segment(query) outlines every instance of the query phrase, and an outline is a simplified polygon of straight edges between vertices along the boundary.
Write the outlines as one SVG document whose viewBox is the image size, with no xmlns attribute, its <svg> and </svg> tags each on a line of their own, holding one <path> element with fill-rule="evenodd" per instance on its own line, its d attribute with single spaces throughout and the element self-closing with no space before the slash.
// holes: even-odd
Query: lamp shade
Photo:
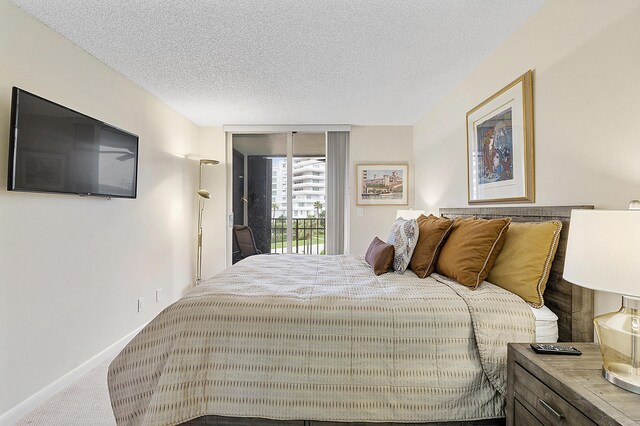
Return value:
<svg viewBox="0 0 640 426">
<path fill-rule="evenodd" d="M 210 200 L 211 196 L 210 192 L 204 189 L 199 189 L 197 192 L 199 196 Z"/>
<path fill-rule="evenodd" d="M 416 219 L 422 214 L 424 214 L 424 210 L 418 210 L 408 209 L 402 210 L 398 209 L 397 212 L 396 219 L 401 217 L 402 218 L 406 220 L 412 219 Z"/>
<path fill-rule="evenodd" d="M 215 165 L 219 164 L 219 162 L 218 160 L 208 159 L 201 159 L 200 162 L 201 165 Z"/>
<path fill-rule="evenodd" d="M 572 210 L 563 276 L 565 280 L 580 286 L 600 291 L 609 292 L 640 298 L 640 211 L 636 210 L 613 211 L 593 210 Z"/>
</svg>

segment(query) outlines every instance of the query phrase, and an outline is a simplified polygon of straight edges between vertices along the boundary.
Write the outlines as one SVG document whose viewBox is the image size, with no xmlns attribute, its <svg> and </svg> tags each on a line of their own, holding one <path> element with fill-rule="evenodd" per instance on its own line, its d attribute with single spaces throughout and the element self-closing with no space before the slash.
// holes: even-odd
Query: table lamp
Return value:
<svg viewBox="0 0 640 426">
<path fill-rule="evenodd" d="M 622 306 L 619 311 L 598 316 L 593 320 L 603 359 L 603 376 L 612 383 L 629 391 L 640 394 L 640 213 L 631 203 L 630 210 L 618 211 L 588 210 L 573 210 L 571 216 L 563 277 L 569 282 L 594 290 L 614 293 L 622 295 Z"/>
</svg>

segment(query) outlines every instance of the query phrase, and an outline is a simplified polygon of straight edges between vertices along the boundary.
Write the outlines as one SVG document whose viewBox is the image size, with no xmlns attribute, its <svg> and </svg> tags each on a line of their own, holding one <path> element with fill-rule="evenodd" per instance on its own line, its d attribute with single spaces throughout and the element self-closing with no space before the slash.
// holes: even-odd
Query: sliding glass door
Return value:
<svg viewBox="0 0 640 426">
<path fill-rule="evenodd" d="M 326 161 L 325 150 L 326 142 L 324 134 L 305 134 L 297 133 L 292 135 L 291 183 L 292 193 L 291 197 L 292 207 L 291 211 L 292 247 L 290 252 L 306 254 L 325 254 L 324 243 L 325 236 L 326 202 L 326 187 L 325 183 L 326 171 Z"/>
<path fill-rule="evenodd" d="M 253 232 L 257 248 L 265 253 L 325 254 L 326 190 L 326 133 L 305 133 L 289 132 L 268 134 L 234 134 L 232 140 L 234 165 L 233 192 L 233 203 L 234 225 L 248 225 Z"/>
</svg>

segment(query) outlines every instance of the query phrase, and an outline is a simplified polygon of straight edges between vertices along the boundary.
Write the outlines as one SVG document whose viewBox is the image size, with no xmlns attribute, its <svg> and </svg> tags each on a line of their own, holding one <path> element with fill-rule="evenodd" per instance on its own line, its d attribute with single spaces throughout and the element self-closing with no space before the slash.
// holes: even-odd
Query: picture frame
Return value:
<svg viewBox="0 0 640 426">
<path fill-rule="evenodd" d="M 534 172 L 534 160 L 532 70 L 528 71 L 468 112 L 466 116 L 467 150 L 468 203 L 511 203 L 535 201 Z"/>
<path fill-rule="evenodd" d="M 356 164 L 356 183 L 357 193 L 356 204 L 359 206 L 374 205 L 408 205 L 408 164 Z"/>
</svg>

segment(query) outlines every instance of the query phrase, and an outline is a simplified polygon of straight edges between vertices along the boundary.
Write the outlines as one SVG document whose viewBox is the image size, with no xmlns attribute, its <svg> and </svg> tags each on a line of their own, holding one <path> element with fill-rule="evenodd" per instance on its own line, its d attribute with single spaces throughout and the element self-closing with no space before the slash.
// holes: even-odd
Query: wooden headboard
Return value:
<svg viewBox="0 0 640 426">
<path fill-rule="evenodd" d="M 593 291 L 567 282 L 562 278 L 571 211 L 573 209 L 593 209 L 593 206 L 560 206 L 539 207 L 480 207 L 458 208 L 440 208 L 440 215 L 449 218 L 467 217 L 474 216 L 488 219 L 506 217 L 511 217 L 514 222 L 538 222 L 552 220 L 560 220 L 563 224 L 558 249 L 551 270 L 544 295 L 545 305 L 551 309 L 558 317 L 559 341 L 568 342 L 593 342 L 593 302 L 594 298 Z"/>
</svg>

